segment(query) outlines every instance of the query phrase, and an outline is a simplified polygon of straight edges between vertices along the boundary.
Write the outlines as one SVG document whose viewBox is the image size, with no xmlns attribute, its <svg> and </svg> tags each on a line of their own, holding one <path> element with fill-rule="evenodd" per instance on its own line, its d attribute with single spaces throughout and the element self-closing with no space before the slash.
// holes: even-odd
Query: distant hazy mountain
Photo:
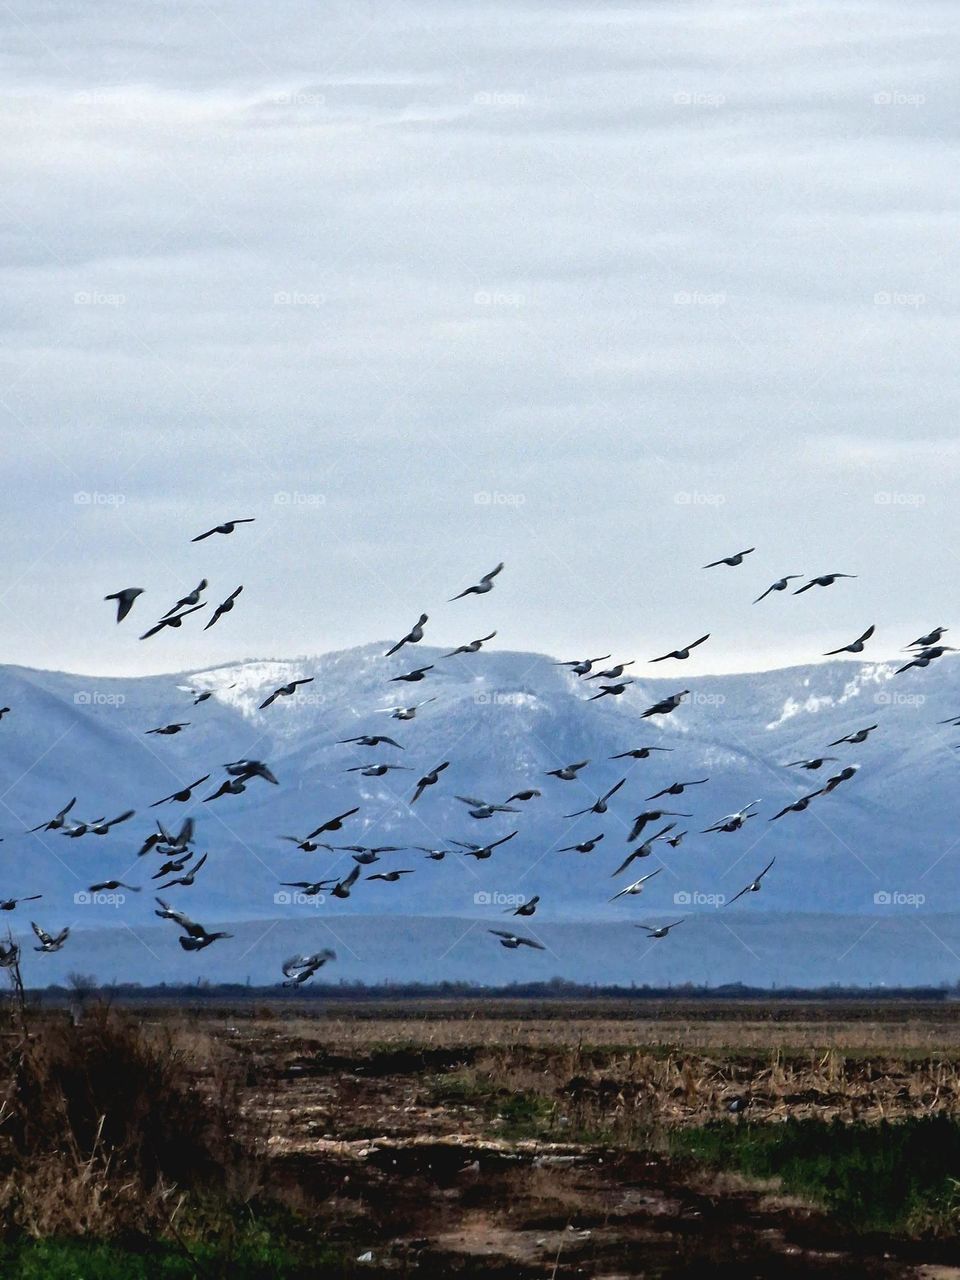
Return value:
<svg viewBox="0 0 960 1280">
<path fill-rule="evenodd" d="M 419 644 L 385 660 L 380 644 L 300 661 L 253 661 L 186 675 L 119 680 L 3 667 L 0 699 L 13 709 L 0 724 L 0 819 L 5 895 L 45 894 L 6 917 L 19 933 L 32 917 L 49 929 L 71 923 L 76 931 L 59 957 L 30 956 L 28 978 L 39 983 L 71 968 L 146 981 L 195 975 L 267 979 L 285 950 L 340 943 L 341 973 L 370 980 L 466 976 L 493 981 L 529 973 L 610 980 L 877 981 L 952 979 L 960 973 L 960 941 L 948 920 L 960 907 L 957 867 L 959 732 L 936 722 L 960 710 L 960 665 L 950 659 L 894 678 L 892 665 L 839 661 L 758 674 L 695 678 L 684 663 L 660 664 L 656 680 L 641 668 L 624 697 L 587 701 L 602 682 L 577 678 L 542 655 L 492 651 L 455 659 Z M 176 826 L 188 812 L 197 819 L 197 848 L 211 855 L 194 888 L 174 888 L 165 896 L 203 923 L 240 922 L 242 936 L 194 957 L 181 955 L 175 927 L 152 917 L 156 856 L 135 857 L 155 818 Z M 346 874 L 350 854 L 302 853 L 278 836 L 301 835 L 356 803 L 361 810 L 331 842 L 404 845 L 362 873 L 403 866 L 417 872 L 394 884 L 360 881 L 349 900 L 311 905 L 285 900 L 279 882 Z M 656 806 L 693 814 L 672 820 L 690 833 L 677 850 L 663 844 L 615 879 L 632 817 Z M 507 902 L 539 893 L 541 909 L 519 930 L 558 941 L 547 954 L 503 951 L 483 928 L 503 926 Z M 25 832 L 75 796 L 82 820 L 137 809 L 137 817 L 104 837 Z M 223 779 L 223 763 L 243 757 L 266 760 L 280 784 L 252 781 L 245 794 L 202 804 Z M 857 776 L 800 813 L 770 823 L 773 814 L 848 763 L 861 765 Z M 520 833 L 483 863 L 455 852 L 435 863 L 409 845 L 448 847 L 450 839 L 485 843 L 516 830 Z M 543 792 L 516 812 L 475 821 L 454 794 L 499 801 L 527 786 Z M 863 745 L 831 748 L 838 761 L 814 773 L 784 763 L 825 752 L 830 740 L 876 722 L 879 727 Z M 759 815 L 734 834 L 699 834 L 703 827 L 757 798 Z M 84 901 L 87 885 L 115 877 L 144 887 L 122 900 Z M 262 713 L 256 708 L 271 689 L 302 673 L 316 680 Z M 684 917 L 687 923 L 651 948 L 632 921 L 661 922 Z M 606 814 L 567 819 L 622 777 L 627 779 Z M 377 731 L 395 737 L 405 750 L 336 745 L 338 739 Z M 663 696 L 686 689 L 690 697 L 673 715 L 643 720 L 640 713 Z M 452 765 L 412 809 L 408 803 L 418 776 L 447 758 Z M 208 772 L 212 775 L 187 805 L 150 803 Z M 662 864 L 643 896 L 608 902 L 618 888 Z M 720 907 L 777 856 L 760 894 Z M 546 770 L 584 758 L 592 762 L 573 783 L 544 777 Z M 374 760 L 409 766 L 378 779 L 344 770 Z M 709 777 L 709 783 L 648 804 L 647 798 L 672 782 Z M 645 744 L 671 748 L 644 761 L 612 761 L 610 755 Z M 431 698 L 412 722 L 395 721 L 382 709 Z M 389 683 L 389 676 L 433 662 L 436 667 L 419 684 Z M 557 851 L 601 832 L 606 836 L 591 855 Z M 174 721 L 191 723 L 177 736 L 147 736 L 145 731 Z M 214 689 L 214 696 L 195 707 L 190 689 Z"/>
</svg>

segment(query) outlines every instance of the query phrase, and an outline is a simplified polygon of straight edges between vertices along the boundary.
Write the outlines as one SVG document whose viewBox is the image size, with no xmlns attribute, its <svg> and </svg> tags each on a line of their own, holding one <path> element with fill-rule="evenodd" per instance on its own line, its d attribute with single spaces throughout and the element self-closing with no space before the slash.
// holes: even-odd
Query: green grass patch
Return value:
<svg viewBox="0 0 960 1280">
<path fill-rule="evenodd" d="M 722 1123 L 695 1129 L 674 1131 L 669 1138 L 671 1154 L 686 1156 L 712 1167 L 736 1171 L 754 1179 L 777 1179 L 784 1190 L 820 1204 L 851 1228 L 914 1234 L 955 1232 L 960 1220 L 960 1122 L 943 1116 L 872 1125 L 801 1119 L 766 1125 Z"/>
</svg>

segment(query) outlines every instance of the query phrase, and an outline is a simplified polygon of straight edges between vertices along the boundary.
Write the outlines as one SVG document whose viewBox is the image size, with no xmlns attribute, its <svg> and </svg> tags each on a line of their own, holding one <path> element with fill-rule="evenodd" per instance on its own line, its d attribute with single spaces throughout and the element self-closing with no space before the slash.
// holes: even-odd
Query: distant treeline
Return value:
<svg viewBox="0 0 960 1280">
<path fill-rule="evenodd" d="M 281 985 L 255 986 L 249 983 L 211 983 L 142 985 L 138 983 L 99 984 L 91 978 L 77 979 L 66 985 L 31 989 L 30 996 L 56 1001 L 75 1001 L 92 995 L 120 1001 L 203 1002 L 278 1000 L 301 1002 L 382 1002 L 417 1000 L 463 1001 L 731 1001 L 877 1001 L 920 1001 L 941 1002 L 960 997 L 960 984 L 904 987 L 831 985 L 824 987 L 753 987 L 736 983 L 709 987 L 691 984 L 678 984 L 666 986 L 577 984 L 557 977 L 549 981 L 490 986 L 462 982 L 365 984 L 361 982 L 312 983 L 292 988 Z"/>
</svg>

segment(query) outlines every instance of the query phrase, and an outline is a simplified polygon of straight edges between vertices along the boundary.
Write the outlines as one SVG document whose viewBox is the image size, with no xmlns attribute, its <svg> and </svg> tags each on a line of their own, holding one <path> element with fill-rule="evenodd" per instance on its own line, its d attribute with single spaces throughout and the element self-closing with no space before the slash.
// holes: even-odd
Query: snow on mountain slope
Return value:
<svg viewBox="0 0 960 1280">
<path fill-rule="evenodd" d="M 928 669 L 894 677 L 890 665 L 837 661 L 759 674 L 695 677 L 682 662 L 650 679 L 643 668 L 623 697 L 586 701 L 602 682 L 581 680 L 545 656 L 499 650 L 450 659 L 421 644 L 384 659 L 385 645 L 371 645 L 314 659 L 246 662 L 189 674 L 116 680 L 0 667 L 0 700 L 13 708 L 0 724 L 0 819 L 5 895 L 44 892 L 33 917 L 46 927 L 152 929 L 154 858 L 135 855 L 157 816 L 174 826 L 189 812 L 197 821 L 197 848 L 211 855 L 194 888 L 173 888 L 166 896 L 207 925 L 226 920 L 339 920 L 375 916 L 490 918 L 492 903 L 538 892 L 543 900 L 534 923 L 628 921 L 715 911 L 777 856 L 762 892 L 721 910 L 727 927 L 751 911 L 886 916 L 895 911 L 952 913 L 960 909 L 957 863 L 957 731 L 936 722 L 960 710 L 960 664 L 948 658 Z M 311 905 L 285 901 L 279 882 L 346 874 L 350 854 L 302 853 L 279 836 L 299 835 L 358 803 L 361 810 L 331 842 L 403 845 L 369 870 L 412 866 L 417 873 L 394 884 L 360 881 L 350 899 Z M 671 820 L 690 832 L 678 849 L 659 843 L 652 856 L 614 879 L 633 815 L 655 806 L 693 814 Z M 75 796 L 77 818 L 113 817 L 129 807 L 138 815 L 104 837 L 25 832 Z M 203 803 L 223 778 L 223 763 L 245 757 L 264 759 L 280 779 L 277 787 L 255 779 L 244 794 Z M 406 845 L 445 846 L 453 839 L 483 843 L 517 830 L 519 834 L 483 863 L 454 852 L 436 863 Z M 824 752 L 832 739 L 873 723 L 880 726 L 863 745 L 831 748 L 840 761 L 817 772 L 784 768 L 784 762 Z M 500 801 L 525 786 L 541 789 L 542 796 L 483 822 L 472 819 L 455 794 Z M 773 824 L 769 817 L 849 762 L 861 765 L 855 779 Z M 87 885 L 112 877 L 143 887 L 120 903 L 83 901 Z M 756 798 L 759 815 L 734 834 L 699 835 L 703 827 Z M 607 900 L 629 880 L 661 864 L 666 868 L 639 899 Z M 657 699 L 686 688 L 690 696 L 673 715 L 643 720 L 640 714 Z M 412 809 L 408 803 L 417 777 L 446 758 L 452 765 Z M 621 777 L 628 779 L 605 815 L 563 816 L 586 807 Z M 274 687 L 303 674 L 316 679 L 261 713 L 257 706 Z M 388 733 L 405 749 L 340 746 L 337 740 L 363 733 Z M 190 803 L 149 808 L 151 802 L 210 772 Z M 353 765 L 382 760 L 407 766 L 378 779 L 344 771 Z M 574 783 L 546 777 L 544 771 L 581 758 L 592 761 Z M 644 761 L 612 761 L 611 754 L 645 744 L 671 748 Z M 653 803 L 645 799 L 670 783 L 707 777 L 710 782 Z M 398 722 L 384 709 L 433 697 L 412 722 Z M 432 662 L 435 668 L 419 684 L 390 683 L 388 677 Z M 602 831 L 606 836 L 591 855 L 557 851 Z M 147 736 L 144 731 L 174 721 L 191 722 L 179 736 Z M 194 707 L 190 690 L 215 689 L 214 697 Z"/>
</svg>

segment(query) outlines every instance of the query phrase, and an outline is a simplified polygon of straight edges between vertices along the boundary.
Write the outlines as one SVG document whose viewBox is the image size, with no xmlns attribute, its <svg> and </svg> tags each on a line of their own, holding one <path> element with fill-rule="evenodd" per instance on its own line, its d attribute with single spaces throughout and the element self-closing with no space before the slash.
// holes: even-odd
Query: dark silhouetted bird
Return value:
<svg viewBox="0 0 960 1280">
<path fill-rule="evenodd" d="M 471 586 L 452 598 L 450 602 L 460 599 L 468 595 L 481 595 L 490 592 L 494 586 L 494 580 L 504 567 L 504 563 L 500 562 L 494 569 L 482 577 L 479 583 Z"/>
<path fill-rule="evenodd" d="M 122 622 L 129 613 L 137 597 L 144 592 L 144 588 L 126 588 L 105 597 L 105 601 L 117 601 L 117 623 Z"/>
<path fill-rule="evenodd" d="M 228 535 L 233 533 L 237 525 L 245 523 L 250 523 L 254 522 L 255 518 L 242 518 L 228 521 L 216 526 L 201 534 L 191 539 L 192 542 L 199 542 L 206 539 L 215 534 Z"/>
</svg>

